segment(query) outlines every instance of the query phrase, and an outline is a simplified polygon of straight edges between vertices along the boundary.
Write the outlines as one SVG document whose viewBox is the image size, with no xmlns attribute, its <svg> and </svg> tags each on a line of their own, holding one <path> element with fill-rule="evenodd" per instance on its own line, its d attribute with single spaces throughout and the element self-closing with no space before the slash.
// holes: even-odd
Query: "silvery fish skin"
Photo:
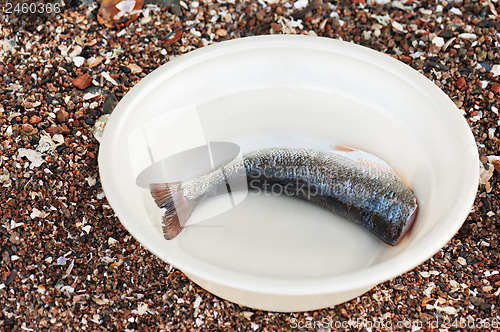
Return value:
<svg viewBox="0 0 500 332">
<path fill-rule="evenodd" d="M 358 150 L 344 149 L 337 151 L 327 151 L 299 148 L 268 148 L 248 153 L 215 169 L 210 173 L 182 183 L 166 184 L 153 184 L 149 187 L 158 206 L 166 209 L 164 220 L 164 232 L 167 239 L 174 238 L 181 230 L 194 208 L 200 201 L 217 194 L 220 188 L 225 186 L 228 180 L 245 172 L 249 189 L 269 191 L 306 200 L 354 222 L 358 224 L 386 243 L 393 245 L 398 244 L 410 228 L 416 217 L 418 209 L 417 201 L 413 192 L 396 174 L 389 165 L 374 156 Z"/>
</svg>

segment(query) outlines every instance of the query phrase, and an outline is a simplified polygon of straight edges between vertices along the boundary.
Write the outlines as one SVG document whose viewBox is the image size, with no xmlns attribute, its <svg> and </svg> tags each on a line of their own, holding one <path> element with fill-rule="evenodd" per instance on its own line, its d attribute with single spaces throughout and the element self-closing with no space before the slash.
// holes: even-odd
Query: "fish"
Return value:
<svg viewBox="0 0 500 332">
<path fill-rule="evenodd" d="M 152 183 L 149 187 L 152 196 L 158 207 L 165 209 L 163 220 L 163 233 L 167 240 L 173 239 L 180 233 L 196 206 L 205 199 L 220 194 L 221 190 L 229 188 L 228 181 L 244 174 L 249 190 L 270 192 L 307 201 L 357 224 L 388 245 L 397 245 L 410 230 L 416 219 L 418 212 L 417 198 L 411 188 L 401 179 L 390 165 L 378 157 L 364 151 L 343 146 L 337 146 L 335 150 L 324 150 L 309 148 L 290 148 L 284 147 L 264 148 L 243 154 L 214 168 L 211 172 L 185 181 L 165 183 Z"/>
</svg>

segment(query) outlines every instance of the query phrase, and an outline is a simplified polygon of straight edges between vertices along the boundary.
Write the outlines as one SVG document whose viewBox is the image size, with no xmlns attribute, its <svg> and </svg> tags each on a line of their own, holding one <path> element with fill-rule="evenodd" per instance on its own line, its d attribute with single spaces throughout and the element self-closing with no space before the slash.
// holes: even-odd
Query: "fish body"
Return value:
<svg viewBox="0 0 500 332">
<path fill-rule="evenodd" d="M 197 204 L 207 198 L 217 195 L 229 180 L 244 174 L 249 189 L 276 193 L 294 197 L 308 201 L 354 222 L 364 228 L 383 241 L 391 245 L 397 244 L 409 230 L 416 217 L 418 208 L 416 197 L 410 188 L 402 181 L 388 164 L 372 155 L 361 151 L 346 148 L 336 151 L 328 151 L 300 148 L 267 148 L 248 153 L 218 167 L 208 174 L 183 182 L 164 184 L 152 184 L 150 188 L 157 205 L 166 209 L 164 218 L 164 231 L 166 239 L 171 239 L 179 233 Z"/>
</svg>

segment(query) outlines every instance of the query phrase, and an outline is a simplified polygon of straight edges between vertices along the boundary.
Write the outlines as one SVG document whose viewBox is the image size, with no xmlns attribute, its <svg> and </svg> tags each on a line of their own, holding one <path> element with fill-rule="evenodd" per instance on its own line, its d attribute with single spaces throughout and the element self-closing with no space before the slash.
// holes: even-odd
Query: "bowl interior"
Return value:
<svg viewBox="0 0 500 332">
<path fill-rule="evenodd" d="M 99 158 L 103 186 L 111 205 L 126 228 L 144 245 L 160 257 L 187 273 L 232 287 L 273 292 L 292 292 L 298 286 L 305 292 L 316 292 L 377 283 L 398 275 L 421 263 L 446 243 L 460 227 L 472 203 L 477 185 L 477 154 L 470 130 L 453 103 L 432 83 L 410 68 L 386 56 L 355 45 L 326 39 L 295 36 L 245 38 L 200 50 L 177 59 L 155 71 L 133 88 L 117 107 L 106 129 Z M 403 242 L 393 247 L 384 244 L 359 227 L 311 204 L 287 197 L 270 195 L 249 195 L 236 206 L 199 223 L 188 226 L 180 236 L 171 241 L 164 240 L 160 226 L 161 214 L 147 190 L 135 184 L 140 172 L 169 153 L 196 146 L 204 142 L 233 142 L 244 152 L 265 147 L 310 147 L 329 149 L 340 144 L 370 152 L 388 162 L 414 191 L 419 203 L 419 215 L 414 228 Z M 178 113 L 186 117 L 164 116 Z"/>
</svg>

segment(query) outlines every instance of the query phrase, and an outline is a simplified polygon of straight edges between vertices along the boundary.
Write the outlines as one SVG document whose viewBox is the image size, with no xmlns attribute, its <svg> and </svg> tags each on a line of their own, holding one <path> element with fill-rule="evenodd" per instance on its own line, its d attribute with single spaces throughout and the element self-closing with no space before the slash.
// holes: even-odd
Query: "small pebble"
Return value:
<svg viewBox="0 0 500 332">
<path fill-rule="evenodd" d="M 433 44 L 439 47 L 442 47 L 444 44 L 444 38 L 436 36 L 436 37 L 433 38 L 432 41 Z"/>
<path fill-rule="evenodd" d="M 56 114 L 56 119 L 57 123 L 64 123 L 68 121 L 69 117 L 69 113 L 64 110 L 60 109 L 62 110 L 57 111 Z"/>
<path fill-rule="evenodd" d="M 400 283 L 394 285 L 394 289 L 399 290 L 404 290 L 405 288 L 403 284 L 398 284 Z"/>
<path fill-rule="evenodd" d="M 42 118 L 40 116 L 34 115 L 30 118 L 30 121 L 29 119 L 30 124 L 34 125 L 35 124 L 39 124 L 42 120 Z"/>
<path fill-rule="evenodd" d="M 80 67 L 84 64 L 85 60 L 85 58 L 81 56 L 77 56 L 73 58 L 73 61 L 76 67 Z"/>
<path fill-rule="evenodd" d="M 250 319 L 254 314 L 253 312 L 249 311 L 244 311 L 242 312 L 243 316 L 247 319 Z"/>
<path fill-rule="evenodd" d="M 103 72 L 101 73 L 102 77 L 103 77 L 112 84 L 116 86 L 119 86 L 119 83 L 112 77 L 111 76 L 108 72 Z"/>
<path fill-rule="evenodd" d="M 5 39 L 4 41 L 3 39 L 3 44 L 2 48 L 4 52 L 10 52 L 14 53 L 15 51 L 16 46 L 17 46 L 16 42 L 12 39 Z"/>
<path fill-rule="evenodd" d="M 115 239 L 111 237 L 109 237 L 108 240 L 108 245 L 111 246 L 115 245 L 119 243 L 120 242 Z"/>
<path fill-rule="evenodd" d="M 94 98 L 100 95 L 100 93 L 98 92 L 88 92 L 84 94 L 83 97 L 84 100 L 89 100 Z"/>
<path fill-rule="evenodd" d="M 55 135 L 59 134 L 66 135 L 70 133 L 70 131 L 66 125 L 63 125 L 59 126 L 52 126 L 44 130 L 51 135 Z"/>
<path fill-rule="evenodd" d="M 500 64 L 496 64 L 492 66 L 491 72 L 493 75 L 493 77 L 496 77 L 500 75 Z"/>
<path fill-rule="evenodd" d="M 227 30 L 223 29 L 218 29 L 216 33 L 218 36 L 223 37 L 227 36 Z"/>
<path fill-rule="evenodd" d="M 483 298 L 475 296 L 472 296 L 470 299 L 471 303 L 476 306 L 479 306 L 486 302 L 485 301 Z"/>
<path fill-rule="evenodd" d="M 92 118 L 87 118 L 83 121 L 85 121 L 85 123 L 91 126 L 95 124 L 95 120 Z"/>
<path fill-rule="evenodd" d="M 457 88 L 462 89 L 466 84 L 465 78 L 464 77 L 460 77 L 456 82 L 456 84 Z"/>
<path fill-rule="evenodd" d="M 74 112 L 74 118 L 78 120 L 78 119 L 82 119 L 85 115 L 83 111 L 80 109 Z"/>
<path fill-rule="evenodd" d="M 73 80 L 72 82 L 74 86 L 81 90 L 83 90 L 90 86 L 92 82 L 92 78 L 89 73 L 86 73 L 74 79 Z"/>
<path fill-rule="evenodd" d="M 498 82 L 494 82 L 492 85 L 491 90 L 492 92 L 496 93 L 500 93 L 500 84 Z"/>
<path fill-rule="evenodd" d="M 95 67 L 99 65 L 102 61 L 103 60 L 102 57 L 96 57 L 98 58 L 92 57 L 91 57 L 87 59 L 87 62 L 88 66 L 93 67 Z"/>
<path fill-rule="evenodd" d="M 119 66 L 120 70 L 124 73 L 127 74 L 131 72 L 131 69 L 129 67 L 125 66 Z"/>
<path fill-rule="evenodd" d="M 490 292 L 493 288 L 492 286 L 488 285 L 489 286 L 485 286 L 482 288 L 483 292 Z"/>
<path fill-rule="evenodd" d="M 489 139 L 493 139 L 495 136 L 496 128 L 488 128 L 488 137 Z"/>
<path fill-rule="evenodd" d="M 126 66 L 132 71 L 130 72 L 135 74 L 137 73 L 141 73 L 143 71 L 141 67 L 134 63 L 130 64 Z"/>
<path fill-rule="evenodd" d="M 405 30 L 402 24 L 398 23 L 400 22 L 393 21 L 391 24 L 393 28 L 397 31 L 402 32 L 406 31 Z"/>
<path fill-rule="evenodd" d="M 462 33 L 458 35 L 458 37 L 463 39 L 470 40 L 475 40 L 477 39 L 477 35 L 476 34 L 468 33 Z"/>
<path fill-rule="evenodd" d="M 32 133 L 34 129 L 34 127 L 30 124 L 23 124 L 22 126 L 22 130 L 26 133 Z"/>
<path fill-rule="evenodd" d="M 309 1 L 307 0 L 296 0 L 294 4 L 294 7 L 298 9 L 300 9 L 304 8 L 308 5 Z"/>
<path fill-rule="evenodd" d="M 67 261 L 67 259 L 66 258 L 61 256 L 61 258 L 60 256 L 57 260 L 57 265 L 65 265 Z"/>
<path fill-rule="evenodd" d="M 15 270 L 11 272 L 7 278 L 6 282 L 5 280 L 5 285 L 8 286 L 16 279 L 17 275 L 17 271 Z"/>
<path fill-rule="evenodd" d="M 110 93 L 107 97 L 103 105 L 103 113 L 106 114 L 111 114 L 113 111 L 118 102 L 118 101 L 115 94 L 114 93 Z"/>
</svg>

